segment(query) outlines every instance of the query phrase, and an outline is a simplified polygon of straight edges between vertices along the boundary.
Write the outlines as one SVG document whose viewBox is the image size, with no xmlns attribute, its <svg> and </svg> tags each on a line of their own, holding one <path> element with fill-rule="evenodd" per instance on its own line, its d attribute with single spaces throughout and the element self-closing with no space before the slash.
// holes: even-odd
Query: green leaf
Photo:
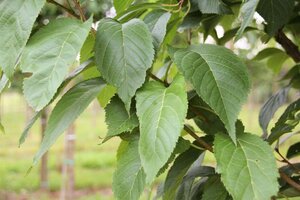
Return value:
<svg viewBox="0 0 300 200">
<path fill-rule="evenodd" d="M 259 52 L 253 59 L 253 60 L 258 61 L 266 59 L 274 55 L 275 54 L 287 54 L 282 50 L 277 48 L 271 47 L 270 48 L 266 48 Z"/>
<path fill-rule="evenodd" d="M 5 133 L 5 129 L 1 122 L 0 123 L 0 132 L 4 134 Z"/>
<path fill-rule="evenodd" d="M 143 88 L 137 92 L 136 98 L 137 104 L 137 114 L 140 124 L 140 137 L 139 150 L 143 168 L 147 176 L 147 183 L 151 183 L 156 176 L 161 167 L 167 162 L 173 151 L 182 129 L 187 110 L 187 95 L 185 91 L 185 84 L 183 76 L 177 75 L 171 85 L 166 89 L 163 84 L 156 82 L 148 82 Z"/>
<path fill-rule="evenodd" d="M 190 81 L 198 94 L 216 113 L 224 123 L 227 130 L 233 141 L 235 141 L 235 123 L 242 105 L 246 101 L 250 86 L 247 69 L 244 63 L 239 58 L 226 48 L 214 45 L 203 44 L 198 46 L 191 46 L 185 49 L 178 49 L 173 53 L 172 58 L 180 70 L 184 75 L 186 79 Z"/>
<path fill-rule="evenodd" d="M 118 14 L 126 10 L 134 1 L 135 0 L 113 0 L 114 7 L 116 10 Z"/>
<path fill-rule="evenodd" d="M 0 65 L 8 78 L 10 78 L 13 75 L 14 69 L 29 37 L 33 26 L 36 19 L 40 11 L 44 5 L 46 1 L 44 0 L 2 0 L 0 4 L 0 28 L 1 26 L 0 33 Z"/>
<path fill-rule="evenodd" d="M 235 200 L 247 199 L 256 200 L 270 199 L 272 196 L 277 194 L 278 188 L 278 184 L 277 180 L 278 176 L 278 172 L 274 156 L 271 147 L 259 137 L 248 133 L 243 133 L 241 132 L 237 134 L 237 142 L 236 146 L 226 134 L 216 134 L 214 145 L 215 155 L 217 162 L 217 172 L 221 174 L 221 179 L 227 190 Z"/>
<path fill-rule="evenodd" d="M 21 68 L 23 72 L 32 73 L 34 74 L 30 77 L 25 79 L 23 84 L 24 96 L 31 107 L 38 111 L 45 107 L 51 100 L 59 87 L 68 73 L 69 68 L 75 60 L 90 30 L 92 21 L 91 19 L 84 23 L 78 20 L 62 18 L 53 21 L 39 31 L 32 37 L 24 50 L 21 61 Z"/>
<path fill-rule="evenodd" d="M 233 14 L 233 13 L 229 6 L 225 4 L 222 0 L 198 0 L 198 6 L 200 11 L 204 14 L 217 14 L 221 15 L 228 14 Z"/>
<path fill-rule="evenodd" d="M 19 139 L 19 147 L 24 143 L 29 133 L 29 131 L 41 115 L 42 111 L 40 111 L 36 113 L 35 114 L 28 123 L 22 133 Z"/>
<path fill-rule="evenodd" d="M 106 108 L 107 104 L 109 103 L 111 99 L 116 93 L 116 88 L 110 85 L 106 85 L 100 93 L 97 98 L 102 108 Z"/>
<path fill-rule="evenodd" d="M 34 164 L 38 163 L 37 162 L 48 149 L 53 145 L 56 140 L 76 119 L 86 108 L 98 95 L 105 85 L 104 80 L 97 78 L 95 79 L 91 79 L 80 83 L 76 85 L 67 92 L 59 101 L 54 108 L 50 116 L 47 127 L 44 134 L 45 134 L 40 148 L 35 156 L 34 160 Z"/>
<path fill-rule="evenodd" d="M 156 50 L 158 50 L 164 39 L 167 31 L 167 25 L 171 15 L 169 12 L 167 12 L 160 10 L 154 10 L 147 15 L 145 16 L 144 21 L 148 26 L 152 35 L 153 39 L 154 46 Z"/>
<path fill-rule="evenodd" d="M 275 125 L 271 130 L 271 133 L 267 140 L 270 144 L 271 144 L 276 141 L 279 137 L 286 133 L 288 133 L 292 131 L 299 123 L 300 119 L 300 99 L 298 99 L 298 100 L 289 105 L 281 116 L 278 120 Z"/>
<path fill-rule="evenodd" d="M 297 143 L 296 143 L 290 146 L 287 152 L 287 156 L 286 154 L 287 159 L 290 159 L 299 155 L 300 153 L 300 142 L 299 142 Z"/>
<path fill-rule="evenodd" d="M 294 0 L 284 0 L 286 1 L 278 0 L 260 0 L 258 5 L 257 7 L 257 11 L 264 19 L 267 24 L 266 29 L 265 31 L 271 36 L 272 36 L 289 21 L 290 18 L 293 13 L 295 2 Z"/>
<path fill-rule="evenodd" d="M 136 90 L 141 87 L 145 80 L 146 74 L 146 70 L 151 67 L 154 56 L 154 52 L 151 33 L 145 23 L 138 19 L 134 19 L 124 24 L 121 24 L 114 20 L 110 19 L 104 19 L 100 21 L 98 28 L 95 47 L 96 63 L 102 75 L 106 81 L 117 88 L 119 96 L 126 105 L 128 111 L 130 107 L 131 99 L 135 94 Z"/>
<path fill-rule="evenodd" d="M 103 142 L 114 136 L 118 135 L 125 132 L 131 132 L 134 128 L 138 127 L 139 123 L 136 115 L 133 110 L 129 113 L 127 111 L 123 102 L 116 96 L 111 99 L 110 105 L 109 103 L 105 109 L 106 116 L 106 120 L 105 120 L 108 127 L 108 131 L 106 136 Z"/>
<path fill-rule="evenodd" d="M 219 176 L 213 176 L 209 178 L 205 184 L 203 194 L 202 200 L 225 200 L 229 198 L 229 195 L 226 189 L 221 181 Z"/>
<path fill-rule="evenodd" d="M 188 119 L 189 117 L 193 118 L 196 124 L 204 133 L 209 134 L 215 134 L 219 132 L 227 132 L 223 123 L 220 119 L 208 105 L 198 96 L 194 90 L 188 93 L 189 99 Z"/>
<path fill-rule="evenodd" d="M 270 121 L 274 115 L 277 110 L 286 102 L 287 96 L 290 89 L 290 87 L 285 87 L 280 90 L 274 95 L 271 96 L 264 104 L 260 111 L 259 116 L 259 123 L 264 133 L 264 137 L 265 136 L 269 135 L 267 129 Z"/>
<path fill-rule="evenodd" d="M 169 171 L 166 178 L 164 185 L 164 192 L 163 199 L 166 200 L 174 200 L 176 195 L 176 192 L 178 188 L 183 180 L 184 177 L 192 164 L 195 162 L 202 152 L 202 151 L 199 150 L 192 147 L 191 148 L 178 156 L 175 160 L 173 165 Z"/>
<path fill-rule="evenodd" d="M 144 189 L 145 185 L 145 180 L 146 176 L 143 170 L 140 159 L 138 151 L 138 140 L 133 140 L 128 142 L 123 140 L 118 150 L 117 157 L 117 168 L 114 174 L 112 187 L 115 195 L 117 199 L 124 200 L 138 200 Z"/>
<path fill-rule="evenodd" d="M 257 7 L 260 0 L 245 0 L 240 10 L 239 18 L 240 18 L 242 22 L 240 27 L 238 31 L 237 32 L 236 40 L 240 38 L 241 38 L 242 35 L 244 31 L 249 25 L 253 19 L 253 17 Z"/>
</svg>

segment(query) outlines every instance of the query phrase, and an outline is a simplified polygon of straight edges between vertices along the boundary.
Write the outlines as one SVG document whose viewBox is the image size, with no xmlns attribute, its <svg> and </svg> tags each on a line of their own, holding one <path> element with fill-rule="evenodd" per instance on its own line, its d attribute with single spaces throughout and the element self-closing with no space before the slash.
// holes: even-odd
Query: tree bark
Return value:
<svg viewBox="0 0 300 200">
<path fill-rule="evenodd" d="M 43 190 L 48 190 L 49 185 L 48 182 L 48 152 L 47 152 L 42 156 L 41 160 L 40 171 L 40 188 Z M 41 117 L 41 138 L 43 139 L 46 128 L 48 116 L 48 114 L 46 109 L 45 108 L 42 112 Z"/>
<path fill-rule="evenodd" d="M 65 135 L 65 136 L 64 159 L 62 169 L 62 175 L 63 179 L 61 193 L 61 200 L 72 200 L 74 196 L 75 177 L 74 162 L 75 141 L 75 126 L 73 123 L 68 129 Z"/>
</svg>

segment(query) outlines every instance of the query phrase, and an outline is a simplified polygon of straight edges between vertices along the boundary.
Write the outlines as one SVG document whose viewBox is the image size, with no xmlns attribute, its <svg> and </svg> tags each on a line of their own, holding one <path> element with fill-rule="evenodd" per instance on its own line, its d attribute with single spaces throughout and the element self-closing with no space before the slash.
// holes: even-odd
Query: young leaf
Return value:
<svg viewBox="0 0 300 200">
<path fill-rule="evenodd" d="M 271 129 L 271 133 L 267 140 L 270 144 L 271 144 L 276 141 L 279 137 L 286 133 L 288 133 L 290 132 L 299 124 L 300 120 L 300 112 L 299 114 L 300 108 L 300 99 L 298 99 L 298 100 L 289 105 L 276 123 L 274 127 Z"/>
<path fill-rule="evenodd" d="M 198 0 L 198 6 L 200 11 L 204 14 L 217 14 L 222 15 L 227 14 L 231 14 L 233 13 L 229 6 L 225 4 L 222 0 Z"/>
<path fill-rule="evenodd" d="M 166 200 L 171 200 L 175 199 L 176 193 L 177 190 L 187 172 L 192 164 L 195 162 L 202 152 L 202 151 L 199 150 L 192 147 L 191 148 L 178 156 L 175 160 L 173 165 L 169 171 L 166 178 L 164 185 L 164 192 L 163 199 Z"/>
<path fill-rule="evenodd" d="M 271 36 L 272 36 L 283 26 L 288 22 L 293 12 L 295 1 L 293 0 L 284 0 L 286 1 L 278 0 L 260 0 L 258 5 L 257 8 L 257 12 L 263 17 L 267 24 L 266 28 L 266 32 Z"/>
<path fill-rule="evenodd" d="M 108 130 L 107 135 L 104 140 L 105 141 L 112 137 L 120 134 L 124 132 L 129 132 L 133 130 L 134 128 L 138 127 L 139 123 L 136 114 L 133 112 L 128 113 L 126 110 L 124 103 L 116 96 L 114 97 L 113 97 L 110 103 L 105 109 L 106 117 L 106 122 L 108 126 Z"/>
<path fill-rule="evenodd" d="M 133 140 L 128 142 L 123 140 L 118 150 L 117 157 L 117 168 L 114 174 L 112 187 L 115 195 L 117 199 L 124 200 L 138 200 L 144 189 L 145 185 L 145 180 L 146 176 L 143 170 L 140 159 L 138 151 L 138 139 L 131 139 Z"/>
<path fill-rule="evenodd" d="M 47 0 L 3 0 L 0 3 L 0 28 L 1 26 L 0 33 L 0 65 L 8 78 L 10 78 L 13 74 L 15 65 L 16 65 L 18 60 L 29 37 L 33 26 L 36 19 L 40 11 Z"/>
<path fill-rule="evenodd" d="M 290 89 L 290 87 L 285 87 L 280 90 L 274 95 L 269 98 L 264 104 L 260 111 L 259 116 L 259 123 L 263 131 L 265 138 L 268 134 L 268 130 L 267 132 L 268 125 L 270 121 L 274 115 L 277 110 L 286 102 L 287 96 Z"/>
<path fill-rule="evenodd" d="M 154 52 L 151 33 L 145 23 L 138 19 L 134 19 L 124 24 L 123 24 L 111 19 L 102 19 L 99 24 L 96 39 L 95 49 L 96 61 L 97 66 L 106 81 L 117 88 L 119 96 L 126 105 L 128 111 L 130 107 L 131 99 L 134 95 L 137 89 L 141 87 L 145 80 L 146 74 L 146 70 L 151 67 L 154 56 Z"/>
<path fill-rule="evenodd" d="M 116 10 L 118 14 L 126 10 L 134 1 L 135 0 L 113 0 L 114 7 Z"/>
<path fill-rule="evenodd" d="M 202 200 L 225 200 L 229 199 L 229 195 L 226 189 L 221 181 L 219 176 L 213 176 L 209 178 L 205 184 L 203 193 Z"/>
<path fill-rule="evenodd" d="M 23 72 L 34 73 L 31 77 L 25 79 L 23 87 L 25 97 L 30 106 L 37 111 L 41 110 L 45 106 L 49 103 L 66 76 L 67 76 L 70 65 L 74 62 L 90 30 L 92 21 L 91 19 L 84 23 L 78 20 L 62 18 L 53 21 L 39 31 L 32 37 L 24 50 L 21 61 L 21 68 Z"/>
<path fill-rule="evenodd" d="M 287 156 L 286 154 L 287 159 L 289 159 L 299 155 L 300 153 L 300 142 L 299 142 L 297 143 L 296 143 L 290 146 L 287 152 Z"/>
<path fill-rule="evenodd" d="M 242 34 L 247 27 L 251 22 L 253 19 L 254 14 L 260 0 L 245 0 L 242 6 L 240 11 L 239 18 L 241 19 L 242 23 L 237 33 L 236 40 L 240 38 L 241 38 Z"/>
<path fill-rule="evenodd" d="M 239 132 L 241 133 L 237 133 L 237 144 L 236 146 L 226 134 L 217 134 L 215 138 L 214 146 L 217 163 L 217 172 L 221 174 L 221 179 L 227 190 L 230 193 L 234 200 L 249 199 L 255 200 L 270 199 L 272 196 L 277 194 L 278 188 L 278 181 L 277 183 L 278 173 L 276 163 L 271 147 L 259 137 L 248 133 Z"/>
<path fill-rule="evenodd" d="M 151 183 L 156 176 L 161 167 L 167 162 L 173 151 L 182 129 L 187 110 L 187 95 L 185 91 L 185 84 L 183 76 L 177 75 L 171 85 L 167 89 L 160 83 L 152 81 L 146 84 L 142 89 L 138 91 L 136 96 L 137 106 L 137 114 L 140 124 L 140 134 L 139 151 L 143 167 L 147 176 L 147 183 Z"/>
<path fill-rule="evenodd" d="M 229 50 L 223 47 L 213 45 L 203 44 L 198 46 L 191 46 L 185 49 L 178 49 L 173 53 L 172 58 L 186 79 L 190 81 L 198 94 L 216 113 L 224 123 L 227 130 L 233 141 L 235 141 L 235 122 L 238 116 L 242 103 L 244 103 L 248 94 L 250 86 L 247 69 L 244 63 L 242 63 L 240 59 Z"/>
<path fill-rule="evenodd" d="M 37 162 L 48 149 L 53 145 L 56 140 L 75 120 L 98 95 L 105 85 L 104 80 L 97 78 L 95 79 L 91 79 L 80 83 L 76 85 L 67 92 L 59 101 L 54 108 L 50 116 L 47 127 L 44 134 L 45 134 L 40 148 L 35 156 L 34 160 L 34 164 L 38 163 Z"/>
<path fill-rule="evenodd" d="M 167 25 L 171 15 L 169 12 L 167 12 L 160 10 L 155 10 L 146 15 L 144 21 L 148 26 L 151 32 L 153 39 L 154 46 L 156 50 L 158 50 L 164 39 L 167 31 Z"/>
</svg>

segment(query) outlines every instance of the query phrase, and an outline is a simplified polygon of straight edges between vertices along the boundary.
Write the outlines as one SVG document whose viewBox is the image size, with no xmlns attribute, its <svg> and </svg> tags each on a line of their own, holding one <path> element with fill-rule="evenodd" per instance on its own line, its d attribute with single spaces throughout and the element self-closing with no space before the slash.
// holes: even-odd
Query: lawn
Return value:
<svg viewBox="0 0 300 200">
<path fill-rule="evenodd" d="M 49 182 L 50 194 L 42 193 L 38 191 L 39 185 L 39 179 L 38 166 L 34 166 L 31 172 L 27 176 L 26 173 L 32 163 L 33 156 L 37 150 L 41 139 L 40 134 L 40 122 L 36 123 L 25 143 L 19 149 L 18 144 L 18 139 L 26 123 L 26 113 L 27 108 L 24 99 L 16 93 L 7 93 L 1 96 L 0 110 L 1 116 L 1 120 L 6 129 L 6 133 L 0 136 L 0 200 L 8 199 L 8 195 L 12 199 L 17 199 L 21 196 L 30 199 L 54 199 L 58 198 L 62 180 L 61 173 L 61 168 L 63 160 L 63 141 L 64 137 L 61 137 L 51 149 L 49 155 Z M 104 144 L 100 145 L 101 139 L 105 136 L 107 128 L 105 124 L 104 115 L 104 111 L 94 102 L 78 119 L 75 124 L 76 133 L 75 172 L 76 181 L 75 185 L 76 189 L 77 199 L 83 200 L 90 199 L 113 199 L 111 189 L 112 176 L 116 162 L 116 149 L 120 141 L 119 139 L 113 139 Z M 240 117 L 246 125 L 246 131 L 259 134 L 261 133 L 258 123 L 258 114 L 259 106 L 244 105 Z M 212 166 L 215 162 L 212 155 L 208 155 L 206 162 Z"/>
</svg>

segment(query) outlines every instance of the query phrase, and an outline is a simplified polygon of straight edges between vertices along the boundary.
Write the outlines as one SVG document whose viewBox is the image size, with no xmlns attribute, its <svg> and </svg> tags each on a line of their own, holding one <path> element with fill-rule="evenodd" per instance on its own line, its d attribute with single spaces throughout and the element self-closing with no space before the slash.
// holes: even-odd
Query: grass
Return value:
<svg viewBox="0 0 300 200">
<path fill-rule="evenodd" d="M 45 194 L 36 193 L 39 187 L 39 170 L 38 166 L 34 166 L 31 172 L 27 176 L 26 173 L 32 163 L 33 157 L 39 146 L 41 138 L 40 135 L 40 127 L 39 122 L 36 123 L 25 143 L 19 149 L 18 144 L 18 139 L 26 123 L 26 105 L 24 99 L 19 95 L 15 93 L 7 93 L 1 97 L 0 111 L 1 115 L 1 121 L 6 129 L 6 133 L 0 136 L 0 200 L 3 193 L 10 193 L 25 194 L 31 199 L 37 199 L 36 195 L 41 199 L 55 199 L 50 197 Z M 109 141 L 104 144 L 100 145 L 101 139 L 105 136 L 107 129 L 104 120 L 104 112 L 94 103 L 79 117 L 75 124 L 76 133 L 75 164 L 74 162 L 76 180 L 75 185 L 76 190 L 81 191 L 89 190 L 93 192 L 85 192 L 83 196 L 76 198 L 81 200 L 98 199 L 105 200 L 112 199 L 111 189 L 112 175 L 115 168 L 116 160 L 116 150 L 120 140 L 116 138 Z M 62 180 L 61 171 L 63 161 L 63 146 L 64 138 L 62 135 L 49 152 L 49 189 L 55 193 L 60 189 Z M 258 134 L 262 134 L 258 124 L 258 114 L 259 106 L 254 106 L 246 105 L 241 113 L 240 117 L 246 125 L 246 131 Z M 212 154 L 207 154 L 206 163 L 214 165 L 215 161 Z"/>
</svg>

